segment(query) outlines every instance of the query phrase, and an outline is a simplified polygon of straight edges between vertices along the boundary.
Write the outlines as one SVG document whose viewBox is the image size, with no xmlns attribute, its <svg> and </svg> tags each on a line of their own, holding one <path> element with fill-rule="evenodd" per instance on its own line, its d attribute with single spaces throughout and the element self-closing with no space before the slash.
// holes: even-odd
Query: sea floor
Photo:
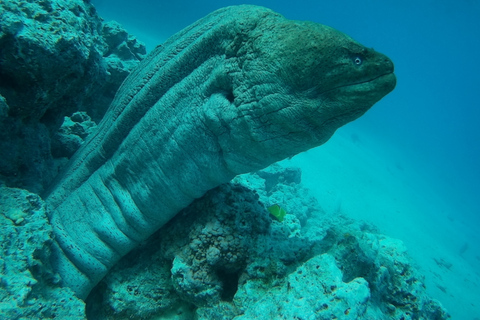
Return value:
<svg viewBox="0 0 480 320">
<path fill-rule="evenodd" d="M 416 156 L 372 134 L 353 125 L 349 125 L 339 130 L 325 145 L 301 154 L 290 160 L 284 161 L 286 165 L 296 165 L 302 167 L 302 182 L 317 197 L 324 210 L 341 212 L 352 218 L 373 223 L 386 235 L 400 239 L 404 242 L 419 271 L 425 275 L 425 283 L 430 296 L 440 301 L 452 316 L 452 319 L 480 319 L 480 239 L 474 224 L 464 218 L 464 207 L 448 196 L 448 186 L 436 175 L 429 172 Z"/>
</svg>

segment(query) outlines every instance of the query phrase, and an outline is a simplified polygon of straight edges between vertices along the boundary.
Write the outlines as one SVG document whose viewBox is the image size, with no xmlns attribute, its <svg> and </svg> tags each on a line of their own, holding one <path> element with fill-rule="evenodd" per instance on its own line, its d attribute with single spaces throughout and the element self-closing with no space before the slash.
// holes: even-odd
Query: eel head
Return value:
<svg viewBox="0 0 480 320">
<path fill-rule="evenodd" d="M 229 84 L 224 89 L 229 92 L 230 107 L 225 106 L 217 113 L 222 126 L 219 138 L 226 162 L 233 172 L 238 173 L 252 171 L 252 167 L 259 169 L 273 163 L 322 144 L 330 138 L 337 128 L 359 117 L 383 97 L 394 89 L 396 82 L 393 63 L 387 56 L 365 47 L 341 32 L 321 24 L 288 20 L 278 15 L 266 17 L 251 30 L 245 41 L 238 41 L 234 44 L 228 58 L 229 63 L 236 72 L 227 73 L 228 77 L 224 82 Z"/>
</svg>

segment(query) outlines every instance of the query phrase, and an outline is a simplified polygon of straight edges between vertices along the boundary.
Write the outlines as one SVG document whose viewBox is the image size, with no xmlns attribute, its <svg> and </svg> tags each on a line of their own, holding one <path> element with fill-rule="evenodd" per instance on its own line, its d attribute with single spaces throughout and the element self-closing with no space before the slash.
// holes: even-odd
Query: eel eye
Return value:
<svg viewBox="0 0 480 320">
<path fill-rule="evenodd" d="M 357 65 L 361 65 L 362 63 L 363 62 L 361 57 L 355 57 L 354 59 L 354 63 Z"/>
</svg>

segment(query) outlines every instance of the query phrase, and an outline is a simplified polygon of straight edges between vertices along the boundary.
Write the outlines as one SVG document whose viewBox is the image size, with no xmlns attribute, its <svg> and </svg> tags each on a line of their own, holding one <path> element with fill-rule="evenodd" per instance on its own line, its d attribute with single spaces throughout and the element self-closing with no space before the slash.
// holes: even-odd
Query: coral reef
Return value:
<svg viewBox="0 0 480 320">
<path fill-rule="evenodd" d="M 276 165 L 262 172 L 237 177 L 234 182 L 212 190 L 180 213 L 139 248 L 122 259 L 92 293 L 87 301 L 90 319 L 115 319 L 119 317 L 145 319 L 166 315 L 180 319 L 256 319 L 260 318 L 283 319 L 308 318 L 323 319 L 448 319 L 449 315 L 440 304 L 426 295 L 422 277 L 413 267 L 402 242 L 382 235 L 372 226 L 340 216 L 323 212 L 316 201 L 300 183 L 299 173 L 292 179 L 292 170 Z M 294 203 L 281 223 L 269 214 L 264 204 L 279 200 L 280 190 L 290 192 L 284 194 L 287 203 Z M 272 172 L 276 172 L 275 182 L 267 182 Z M 297 209 L 304 220 L 304 224 L 296 217 Z"/>
<path fill-rule="evenodd" d="M 52 229 L 47 219 L 45 205 L 39 196 L 20 189 L 0 187 L 0 313 L 3 319 L 15 320 L 20 319 L 85 319 L 84 303 L 74 296 L 73 292 L 68 288 L 59 287 L 60 278 L 53 271 L 49 261 L 52 238 Z"/>
<path fill-rule="evenodd" d="M 103 22 L 87 0 L 4 1 L 0 2 L 0 126 L 0 279 L 0 314 L 7 319 L 145 319 L 159 317 L 182 319 L 252 319 L 261 318 L 284 319 L 304 318 L 327 319 L 449 319 L 448 314 L 440 304 L 426 295 L 422 276 L 415 270 L 401 241 L 383 236 L 371 226 L 325 212 L 301 184 L 301 170 L 274 165 L 260 172 L 236 177 L 233 182 L 217 187 L 184 209 L 139 247 L 122 259 L 88 296 L 86 315 L 84 302 L 76 297 L 70 288 L 60 287 L 61 279 L 51 266 L 52 228 L 48 221 L 46 205 L 39 196 L 22 189 L 4 187 L 19 187 L 39 193 L 50 183 L 58 171 L 96 128 L 123 80 L 146 54 L 145 46 L 115 22 Z M 282 219 L 276 219 L 265 209 L 275 205 L 282 209 Z M 229 91 L 223 101 L 235 99 Z"/>
<path fill-rule="evenodd" d="M 0 119 L 0 153 L 0 185 L 27 189 L 33 192 L 42 190 L 54 177 L 58 171 L 57 163 L 54 160 L 50 151 L 50 131 L 44 124 L 37 122 L 25 123 L 20 119 L 6 116 Z"/>
<path fill-rule="evenodd" d="M 190 302 L 196 305 L 210 305 L 222 300 L 232 300 L 239 274 L 245 267 L 259 236 L 267 233 L 270 221 L 263 206 L 258 201 L 258 196 L 250 190 L 239 185 L 227 184 L 219 187 L 201 200 L 197 201 L 166 225 L 165 231 L 158 233 L 161 237 L 160 243 L 164 258 L 173 261 L 172 272 L 172 277 L 174 288 L 183 300 Z M 186 225 L 178 221 L 190 220 Z M 191 278 L 184 276 L 191 274 Z"/>
<path fill-rule="evenodd" d="M 369 304 L 370 293 L 367 281 L 362 278 L 357 278 L 347 283 L 342 280 L 343 275 L 332 256 L 327 254 L 321 254 L 308 260 L 287 276 L 283 282 L 278 286 L 266 288 L 264 284 L 257 280 L 247 281 L 235 297 L 235 301 L 242 306 L 241 313 L 236 319 L 240 320 L 264 318 L 269 319 L 376 319 L 369 316 L 365 318 Z"/>
<path fill-rule="evenodd" d="M 325 213 L 302 186 L 283 178 L 267 192 L 264 188 L 252 189 L 238 183 L 248 181 L 251 185 L 264 186 L 266 181 L 259 174 L 239 176 L 234 183 L 226 184 L 212 190 L 189 206 L 138 248 L 121 260 L 87 298 L 87 316 L 82 301 L 76 298 L 70 289 L 58 287 L 60 280 L 50 266 L 50 247 L 52 240 L 52 229 L 47 220 L 45 204 L 38 196 L 19 189 L 0 187 L 0 233 L 1 253 L 0 310 L 8 319 L 37 318 L 100 319 L 148 319 L 161 316 L 178 319 L 253 319 L 263 317 L 286 319 L 314 317 L 318 319 L 449 319 L 448 315 L 440 304 L 426 295 L 422 277 L 414 268 L 401 241 L 382 236 L 371 226 L 342 217 Z M 270 215 L 261 201 L 262 197 L 278 197 L 278 191 L 286 188 L 296 197 L 301 213 L 310 212 L 303 226 L 292 207 L 282 223 Z M 281 167 L 275 166 L 274 170 L 281 172 Z"/>
<path fill-rule="evenodd" d="M 223 300 L 231 301 L 236 290 L 239 277 L 250 260 L 259 237 L 268 232 L 270 223 L 268 213 L 259 201 L 256 193 L 240 185 L 227 184 L 214 189 L 182 211 L 149 239 L 148 245 L 135 250 L 129 254 L 101 283 L 105 304 L 114 311 L 114 316 L 146 318 L 160 311 L 165 312 L 182 305 L 188 310 L 192 306 L 211 306 Z M 100 293 L 96 290 L 90 296 L 88 301 L 98 301 Z M 141 311 L 129 307 L 139 305 L 134 301 L 144 301 Z M 139 261 L 134 266 L 130 261 Z M 132 280 L 132 274 L 139 275 Z M 145 306 L 154 306 L 150 310 Z"/>
<path fill-rule="evenodd" d="M 98 122 L 102 117 L 113 98 L 116 91 L 127 75 L 146 53 L 145 46 L 131 36 L 115 22 L 103 23 L 92 5 L 88 2 L 79 0 L 67 1 L 58 0 L 24 1 L 5 0 L 0 3 L 0 45 L 2 49 L 0 53 L 0 125 L 5 129 L 0 132 L 0 148 L 2 152 L 0 159 L 0 181 L 9 186 L 25 188 L 38 193 L 52 180 L 58 170 L 50 151 L 51 138 L 61 124 L 64 116 L 68 116 L 77 111 L 85 111 Z"/>
</svg>

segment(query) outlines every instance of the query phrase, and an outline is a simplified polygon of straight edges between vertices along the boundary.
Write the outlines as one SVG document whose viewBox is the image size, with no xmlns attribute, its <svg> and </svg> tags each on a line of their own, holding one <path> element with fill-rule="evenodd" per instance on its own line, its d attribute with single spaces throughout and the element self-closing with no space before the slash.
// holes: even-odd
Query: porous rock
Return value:
<svg viewBox="0 0 480 320">
<path fill-rule="evenodd" d="M 202 201 L 197 201 L 177 219 L 187 220 L 186 215 L 193 216 L 203 211 L 202 217 L 187 225 L 176 223 L 177 218 L 173 219 L 171 226 L 162 243 L 166 258 L 173 258 L 172 276 L 173 284 L 183 299 L 193 303 L 198 306 L 215 304 L 221 300 L 228 300 L 232 298 L 238 281 L 238 277 L 245 267 L 259 235 L 267 233 L 270 221 L 264 207 L 258 201 L 258 196 L 250 190 L 238 185 L 228 184 L 219 187 Z M 183 271 L 174 269 L 180 265 Z M 192 275 L 191 279 L 187 278 L 188 273 Z"/>
<path fill-rule="evenodd" d="M 8 186 L 25 188 L 34 192 L 41 192 L 45 186 L 49 184 L 58 171 L 57 164 L 50 153 L 51 138 L 61 124 L 64 117 L 80 110 L 86 111 L 98 121 L 102 117 L 113 98 L 114 94 L 127 75 L 146 53 L 145 46 L 128 34 L 118 25 L 117 30 L 123 30 L 124 37 L 119 37 L 117 42 L 107 41 L 113 31 L 107 27 L 110 23 L 104 24 L 92 5 L 88 2 L 79 0 L 67 1 L 61 0 L 21 1 L 5 0 L 0 2 L 0 96 L 0 126 L 2 130 L 0 138 L 0 179 Z M 118 51 L 131 53 L 118 55 Z"/>
<path fill-rule="evenodd" d="M 269 288 L 265 291 L 265 286 L 257 280 L 247 282 L 239 291 L 235 298 L 243 308 L 244 313 L 235 319 L 241 320 L 262 318 L 269 319 L 284 319 L 362 319 L 366 312 L 370 295 L 367 281 L 362 278 L 355 279 L 348 283 L 342 282 L 342 273 L 336 265 L 334 258 L 326 253 L 314 257 L 304 263 L 286 277 L 282 285 Z"/>
<path fill-rule="evenodd" d="M 10 187 L 16 187 L 26 189 L 33 192 L 37 192 L 43 190 L 44 186 L 51 182 L 58 171 L 58 164 L 52 156 L 50 148 L 51 135 L 49 129 L 45 124 L 38 122 L 25 123 L 22 119 L 7 116 L 0 119 L 0 184 Z"/>
<path fill-rule="evenodd" d="M 0 95 L 0 121 L 7 117 L 8 117 L 9 107 L 6 102 L 5 98 L 4 97 Z"/>
<path fill-rule="evenodd" d="M 99 309 L 103 309 L 103 319 L 112 319 L 119 315 L 127 315 L 135 319 L 165 315 L 188 318 L 206 319 L 256 319 L 260 318 L 285 319 L 367 319 L 371 320 L 400 319 L 448 319 L 449 315 L 439 303 L 426 295 L 423 278 L 413 266 L 402 242 L 382 235 L 372 226 L 343 217 L 336 212 L 325 213 L 316 201 L 301 184 L 293 184 L 287 180 L 278 179 L 272 190 L 281 190 L 282 186 L 289 186 L 292 197 L 298 196 L 298 208 L 307 207 L 310 214 L 304 225 L 296 217 L 296 209 L 292 207 L 282 223 L 267 214 L 265 208 L 259 200 L 272 201 L 267 194 L 264 179 L 268 174 L 245 174 L 234 181 L 244 183 L 244 187 L 228 184 L 211 191 L 184 210 L 139 249 L 126 256 L 94 291 L 88 305 L 102 297 L 104 305 L 94 308 L 97 315 Z M 232 243 L 224 248 L 216 244 L 219 239 L 237 239 L 237 227 L 243 227 L 241 234 L 248 234 L 247 248 Z M 227 252 L 235 253 L 240 259 L 233 265 Z M 247 225 L 240 223 L 233 227 L 233 219 L 241 221 L 251 222 Z M 269 216 L 270 222 L 264 225 L 263 218 Z M 255 191 L 246 189 L 248 185 L 255 186 Z M 270 197 L 278 197 L 278 193 L 271 193 Z M 277 167 L 276 171 L 281 175 L 281 168 Z M 288 175 L 291 169 L 283 171 Z M 143 299 L 150 299 L 148 304 Z"/>
<path fill-rule="evenodd" d="M 259 195 L 260 201 L 268 207 L 276 204 L 286 210 L 288 217 L 290 212 L 295 212 L 296 219 L 304 226 L 306 221 L 317 211 L 321 213 L 322 209 L 318 202 L 301 183 L 301 172 L 300 168 L 294 167 L 286 167 L 279 164 L 273 164 L 263 170 L 251 173 L 240 175 L 234 178 L 233 181 L 249 187 L 255 189 Z"/>
<path fill-rule="evenodd" d="M 279 165 L 273 165 L 263 170 L 256 173 L 259 176 L 264 179 L 265 183 L 265 189 L 267 192 L 271 192 L 272 188 L 280 183 L 289 185 L 290 183 L 297 184 L 301 184 L 301 170 L 298 168 L 284 168 Z"/>
<path fill-rule="evenodd" d="M 106 64 L 107 74 L 106 80 L 102 85 L 102 90 L 95 95 L 84 108 L 92 118 L 97 123 L 101 120 L 119 87 L 128 75 L 135 67 L 146 55 L 146 49 L 145 45 L 133 36 L 129 34 L 120 24 L 114 21 L 108 21 L 102 25 L 101 35 L 107 46 L 106 50 L 103 54 L 104 63 Z"/>
<path fill-rule="evenodd" d="M 73 292 L 68 288 L 61 288 L 58 284 L 60 280 L 58 275 L 54 274 L 49 261 L 50 252 L 49 248 L 52 241 L 52 229 L 47 220 L 45 204 L 39 197 L 24 190 L 0 187 L 0 312 L 2 319 L 85 319 L 84 303 L 74 296 Z"/>
<path fill-rule="evenodd" d="M 390 238 L 384 235 L 371 233 L 366 231 L 359 233 L 344 233 L 343 238 L 332 252 L 343 269 L 344 275 L 344 281 L 348 281 L 352 278 L 361 276 L 368 281 L 373 303 L 380 307 L 382 311 L 392 319 L 448 319 L 449 315 L 439 302 L 429 297 L 425 291 L 424 276 L 413 267 L 413 262 L 409 256 L 406 248 L 402 241 Z M 344 242 L 348 242 L 347 248 L 341 248 Z M 346 253 L 349 249 L 353 254 Z"/>
<path fill-rule="evenodd" d="M 102 58 L 105 46 L 99 35 L 102 24 L 91 4 L 83 1 L 17 1 L 7 0 L 2 2 L 2 17 L 0 43 L 2 47 L 1 56 L 0 92 L 6 99 L 10 108 L 10 115 L 22 119 L 40 120 L 49 111 L 48 117 L 55 117 L 76 105 L 80 104 L 97 89 L 106 78 L 107 74 Z"/>
<path fill-rule="evenodd" d="M 55 158 L 59 158 L 63 157 L 70 158 L 74 153 L 83 143 L 88 135 L 95 131 L 96 127 L 96 123 L 92 121 L 89 115 L 84 112 L 76 112 L 70 117 L 66 116 L 62 125 L 54 136 L 52 140 L 51 152 Z"/>
<path fill-rule="evenodd" d="M 93 319 L 152 319 L 155 315 L 181 312 L 188 315 L 191 305 L 182 301 L 174 289 L 171 278 L 171 263 L 150 248 L 144 248 L 143 253 L 133 252 L 120 262 L 91 293 L 87 300 L 87 317 Z"/>
</svg>

